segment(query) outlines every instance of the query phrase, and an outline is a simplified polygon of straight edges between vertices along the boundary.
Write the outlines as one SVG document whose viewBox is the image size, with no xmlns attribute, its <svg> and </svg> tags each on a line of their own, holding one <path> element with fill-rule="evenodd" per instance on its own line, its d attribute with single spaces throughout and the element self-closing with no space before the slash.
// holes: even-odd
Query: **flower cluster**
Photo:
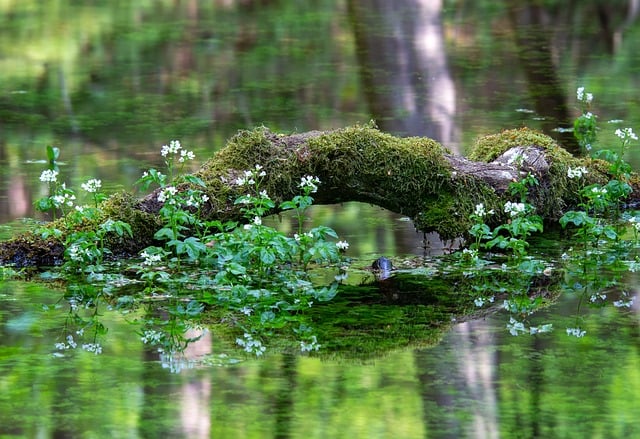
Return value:
<svg viewBox="0 0 640 439">
<path fill-rule="evenodd" d="M 250 185 L 254 185 L 256 182 L 256 178 L 266 176 L 266 172 L 264 171 L 262 165 L 256 164 L 253 170 L 245 170 L 243 176 L 236 178 L 235 183 L 239 186 Z"/>
<path fill-rule="evenodd" d="M 633 132 L 632 128 L 624 128 L 622 129 L 617 129 L 614 134 L 618 137 L 624 141 L 633 140 L 638 140 L 638 139 L 637 135 Z"/>
<path fill-rule="evenodd" d="M 575 178 L 580 178 L 587 174 L 588 173 L 587 169 L 583 166 L 578 166 L 580 167 L 573 168 L 569 167 L 567 171 L 567 176 L 572 179 Z"/>
<path fill-rule="evenodd" d="M 582 86 L 577 88 L 576 94 L 577 98 L 578 101 L 582 101 L 588 104 L 592 102 L 593 98 L 593 94 L 591 93 L 585 93 L 585 87 Z"/>
<path fill-rule="evenodd" d="M 181 141 L 175 140 L 172 141 L 171 140 L 169 145 L 163 145 L 161 149 L 161 154 L 164 158 L 165 157 L 170 154 L 176 154 L 182 149 L 180 142 Z"/>
<path fill-rule="evenodd" d="M 475 206 L 475 209 L 474 214 L 477 216 L 481 218 L 486 216 L 487 215 L 491 215 L 495 213 L 493 209 L 492 209 L 487 212 L 483 204 L 484 203 L 480 203 Z"/>
<path fill-rule="evenodd" d="M 81 186 L 84 190 L 90 193 L 95 193 L 100 187 L 101 189 L 101 180 L 97 179 L 91 179 L 86 182 L 87 183 L 82 183 Z"/>
<path fill-rule="evenodd" d="M 65 185 L 63 182 L 61 189 L 62 192 L 52 196 L 51 199 L 57 208 L 65 205 L 69 207 L 73 207 L 73 202 L 76 198 L 74 194 L 71 191 L 67 190 Z"/>
<path fill-rule="evenodd" d="M 347 250 L 349 247 L 349 243 L 346 241 L 340 241 L 336 242 L 336 247 L 340 250 Z"/>
<path fill-rule="evenodd" d="M 249 353 L 253 353 L 257 356 L 261 356 L 266 350 L 261 341 L 253 339 L 252 335 L 248 333 L 244 333 L 244 339 L 238 338 L 236 340 L 236 344 L 243 347 L 245 351 Z"/>
<path fill-rule="evenodd" d="M 303 190 L 308 189 L 309 193 L 313 193 L 317 192 L 318 186 L 320 183 L 320 178 L 308 175 L 301 178 L 301 183 L 300 181 L 299 187 L 303 189 Z"/>
<path fill-rule="evenodd" d="M 160 191 L 158 195 L 157 200 L 162 203 L 169 201 L 170 204 L 175 204 L 176 200 L 172 197 L 177 194 L 177 188 L 173 186 L 167 186 Z"/>
<path fill-rule="evenodd" d="M 509 213 L 511 217 L 515 217 L 521 214 L 526 212 L 526 205 L 523 203 L 515 203 L 508 201 L 504 204 L 504 209 L 505 213 Z"/>
<path fill-rule="evenodd" d="M 54 170 L 51 170 L 47 169 L 42 172 L 40 176 L 40 180 L 41 182 L 52 183 L 57 181 L 57 178 L 58 172 Z"/>
<path fill-rule="evenodd" d="M 144 251 L 140 254 L 144 259 L 143 264 L 148 266 L 155 265 L 155 263 L 160 262 L 162 259 L 162 254 L 158 253 L 154 254 L 151 254 L 145 251 Z"/>
</svg>

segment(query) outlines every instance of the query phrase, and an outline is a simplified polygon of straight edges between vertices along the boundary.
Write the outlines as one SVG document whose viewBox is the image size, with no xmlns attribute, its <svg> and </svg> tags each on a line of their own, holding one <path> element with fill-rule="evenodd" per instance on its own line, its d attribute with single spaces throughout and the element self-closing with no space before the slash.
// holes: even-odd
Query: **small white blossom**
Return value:
<svg viewBox="0 0 640 439">
<path fill-rule="evenodd" d="M 618 137 L 623 140 L 627 140 L 629 139 L 634 140 L 638 140 L 638 139 L 637 135 L 633 132 L 632 128 L 624 128 L 622 129 L 616 129 L 615 134 Z"/>
<path fill-rule="evenodd" d="M 67 339 L 67 343 L 71 348 L 75 348 L 77 347 L 77 343 L 76 343 L 71 335 L 68 335 L 66 339 Z"/>
<path fill-rule="evenodd" d="M 525 213 L 526 209 L 526 207 L 524 203 L 513 203 L 509 201 L 505 203 L 504 208 L 505 213 L 509 213 L 511 217 L 515 217 L 522 213 Z"/>
<path fill-rule="evenodd" d="M 40 181 L 49 183 L 58 181 L 57 180 L 57 178 L 58 172 L 54 170 L 45 170 L 41 173 L 40 177 Z"/>
<path fill-rule="evenodd" d="M 600 197 L 606 194 L 607 193 L 607 189 L 605 188 L 601 188 L 596 186 L 591 189 L 591 192 L 597 196 Z"/>
<path fill-rule="evenodd" d="M 480 203 L 475 206 L 475 212 L 474 210 L 475 215 L 479 217 L 483 217 L 487 215 L 491 215 L 495 213 L 493 209 L 487 212 L 484 207 L 483 203 Z"/>
<path fill-rule="evenodd" d="M 162 255 L 160 254 L 150 254 L 145 251 L 144 251 L 140 254 L 144 259 L 143 264 L 146 265 L 153 265 L 158 262 L 162 261 Z"/>
<path fill-rule="evenodd" d="M 262 221 L 261 217 L 257 216 L 255 216 L 253 220 L 253 224 L 256 225 L 262 225 Z"/>
<path fill-rule="evenodd" d="M 172 186 L 168 186 L 164 188 L 159 192 L 157 199 L 159 202 L 163 203 L 169 200 L 171 202 L 175 202 L 175 200 L 172 200 L 172 197 L 177 194 L 177 188 L 176 188 Z"/>
<path fill-rule="evenodd" d="M 246 306 L 242 308 L 239 311 L 244 314 L 248 316 L 252 314 L 253 313 L 253 309 L 250 307 Z"/>
<path fill-rule="evenodd" d="M 591 103 L 593 99 L 593 94 L 591 93 L 585 93 L 585 87 L 578 87 L 576 92 L 576 96 L 578 101 L 583 101 L 587 103 Z"/>
<path fill-rule="evenodd" d="M 195 156 L 193 152 L 192 151 L 182 150 L 181 152 L 180 150 L 180 155 L 179 162 L 183 163 L 184 162 L 187 160 L 194 160 Z"/>
<path fill-rule="evenodd" d="M 101 180 L 97 179 L 91 179 L 86 182 L 81 184 L 82 189 L 90 193 L 95 193 L 100 187 L 101 189 Z"/>
<path fill-rule="evenodd" d="M 172 140 L 169 145 L 163 145 L 161 150 L 161 154 L 164 158 L 165 157 L 169 154 L 177 154 L 181 147 L 180 141 L 176 140 Z"/>
<path fill-rule="evenodd" d="M 302 176 L 299 186 L 301 188 L 309 188 L 311 193 L 313 193 L 317 192 L 318 186 L 319 183 L 320 185 L 320 181 L 318 177 L 308 175 L 303 177 Z"/>
<path fill-rule="evenodd" d="M 164 336 L 163 333 L 153 330 L 145 330 L 142 335 L 141 340 L 144 344 L 157 344 L 161 341 Z"/>
<path fill-rule="evenodd" d="M 568 178 L 580 178 L 588 173 L 587 169 L 583 166 L 578 166 L 580 167 L 573 168 L 569 167 L 567 171 L 567 174 Z"/>
<path fill-rule="evenodd" d="M 336 242 L 336 247 L 340 250 L 347 250 L 349 247 L 349 243 L 346 241 L 340 241 Z"/>
</svg>

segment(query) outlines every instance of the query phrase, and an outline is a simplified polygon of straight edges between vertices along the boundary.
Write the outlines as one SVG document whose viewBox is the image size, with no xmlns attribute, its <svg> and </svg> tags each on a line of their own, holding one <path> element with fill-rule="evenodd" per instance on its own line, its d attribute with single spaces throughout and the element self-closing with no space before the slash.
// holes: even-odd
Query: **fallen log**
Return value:
<svg viewBox="0 0 640 439">
<path fill-rule="evenodd" d="M 315 204 L 331 204 L 355 201 L 374 204 L 411 218 L 418 230 L 439 233 L 444 240 L 464 235 L 470 226 L 469 217 L 478 202 L 498 213 L 492 219 L 497 222 L 508 220 L 501 207 L 512 198 L 507 191 L 509 184 L 531 173 L 536 177 L 540 184 L 530 189 L 529 202 L 535 206 L 537 213 L 547 220 L 557 220 L 566 209 L 578 203 L 577 191 L 586 184 L 608 182 L 607 165 L 599 160 L 573 157 L 548 136 L 526 128 L 511 130 L 478 139 L 467 158 L 452 154 L 439 143 L 429 138 L 417 137 L 400 138 L 380 131 L 372 124 L 354 126 L 327 132 L 316 131 L 294 134 L 277 134 L 264 127 L 238 133 L 194 174 L 206 183 L 205 191 L 209 198 L 201 213 L 208 220 L 242 220 L 240 207 L 233 203 L 246 189 L 236 182 L 244 171 L 260 164 L 266 173 L 262 185 L 276 205 L 298 194 L 301 176 L 310 175 L 319 177 L 321 183 L 314 199 Z M 156 190 L 140 200 L 127 193 L 118 193 L 102 204 L 102 216 L 79 227 L 93 227 L 108 218 L 130 223 L 134 237 L 112 237 L 108 245 L 114 255 L 120 257 L 132 256 L 147 246 L 154 244 L 154 234 L 161 226 L 158 212 L 162 206 Z M 0 265 L 54 265 L 60 262 L 64 251 L 63 239 L 69 231 L 60 219 L 56 225 L 64 233 L 62 238 L 43 238 L 30 232 L 0 244 Z M 585 166 L 590 172 L 580 181 L 567 178 L 568 167 Z M 189 185 L 183 184 L 177 189 L 185 190 Z"/>
</svg>

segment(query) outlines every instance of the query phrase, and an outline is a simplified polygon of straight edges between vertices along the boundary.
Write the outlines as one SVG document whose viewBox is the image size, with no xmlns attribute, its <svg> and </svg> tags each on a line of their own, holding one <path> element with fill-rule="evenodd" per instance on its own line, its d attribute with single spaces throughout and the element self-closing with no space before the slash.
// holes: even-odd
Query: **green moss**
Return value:
<svg viewBox="0 0 640 439">
<path fill-rule="evenodd" d="M 536 146 L 545 150 L 545 156 L 550 165 L 549 174 L 544 180 L 545 183 L 532 190 L 530 194 L 530 202 L 535 205 L 539 214 L 548 219 L 557 219 L 567 208 L 572 208 L 580 202 L 578 195 L 580 189 L 586 185 L 597 183 L 605 183 L 609 180 L 608 169 L 606 163 L 588 158 L 577 158 L 559 146 L 555 140 L 537 131 L 527 128 L 506 130 L 498 134 L 488 135 L 477 139 L 469 155 L 470 160 L 489 162 L 494 160 L 508 150 L 517 146 Z M 574 167 L 583 166 L 590 170 L 585 179 L 568 179 L 567 172 L 569 167 Z"/>
</svg>

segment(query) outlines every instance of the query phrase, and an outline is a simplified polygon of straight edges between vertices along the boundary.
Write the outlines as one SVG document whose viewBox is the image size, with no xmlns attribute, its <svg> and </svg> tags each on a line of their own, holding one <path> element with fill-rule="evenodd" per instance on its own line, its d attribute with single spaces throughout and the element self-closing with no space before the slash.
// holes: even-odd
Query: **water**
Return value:
<svg viewBox="0 0 640 439">
<path fill-rule="evenodd" d="M 195 151 L 200 164 L 237 130 L 263 124 L 284 132 L 335 128 L 375 118 L 383 129 L 400 134 L 430 135 L 457 151 L 465 151 L 477 136 L 527 124 L 556 136 L 557 112 L 541 113 L 539 101 L 527 93 L 540 85 L 525 74 L 508 15 L 496 2 L 443 2 L 442 22 L 425 29 L 401 14 L 381 13 L 376 2 L 361 2 L 369 15 L 358 15 L 372 32 L 358 41 L 351 12 L 356 2 L 316 1 L 312 11 L 304 3 L 166 2 L 104 2 L 80 7 L 70 2 L 45 3 L 25 1 L 0 7 L 0 36 L 7 51 L 0 63 L 0 221 L 3 240 L 28 227 L 20 217 L 43 217 L 33 210 L 33 201 L 47 192 L 39 178 L 48 143 L 61 147 L 61 172 L 68 184 L 76 188 L 89 178 L 101 178 L 107 191 L 130 190 L 144 168 L 161 165 L 160 146 L 177 137 Z M 100 355 L 78 348 L 61 351 L 54 348 L 69 334 L 69 304 L 62 297 L 64 290 L 38 280 L 31 282 L 0 281 L 0 437 L 344 437 L 353 438 L 478 437 L 638 437 L 640 389 L 637 302 L 630 307 L 587 307 L 588 298 L 565 293 L 556 303 L 530 317 L 529 326 L 553 323 L 553 333 L 512 336 L 507 329 L 508 314 L 490 311 L 466 321 L 421 322 L 407 318 L 421 315 L 427 305 L 398 306 L 392 298 L 368 297 L 371 312 L 358 314 L 361 319 L 384 315 L 388 322 L 353 335 L 361 337 L 363 349 L 386 330 L 396 346 L 382 345 L 368 353 L 329 351 L 304 356 L 270 350 L 261 358 L 248 357 L 229 340 L 212 330 L 190 345 L 184 355 L 164 356 L 141 341 L 138 322 L 147 317 L 143 309 L 125 313 L 99 308 L 106 329 Z M 564 10 L 544 9 L 562 96 L 574 117 L 580 111 L 573 97 L 577 86 L 584 85 L 597 96 L 591 110 L 598 114 L 603 144 L 615 142 L 614 127 L 639 125 L 635 88 L 637 24 L 624 7 L 602 6 L 612 26 L 610 35 L 598 28 L 591 1 Z M 356 259 L 351 283 L 372 280 L 362 268 L 379 256 L 432 258 L 445 252 L 440 243 L 424 249 L 424 239 L 405 218 L 372 206 L 349 203 L 311 210 L 311 221 L 335 228 L 351 244 L 349 254 Z M 396 40 L 395 50 L 380 51 L 373 64 L 358 52 L 382 36 L 419 36 L 442 31 L 435 54 L 445 69 L 432 71 L 409 38 Z M 628 271 L 608 298 L 611 303 L 624 291 L 634 298 L 638 278 Z M 368 74 L 377 67 L 395 74 L 370 89 Z M 408 5 L 399 9 L 423 18 L 434 12 Z M 411 68 L 421 78 L 434 78 L 439 88 L 414 82 Z M 568 336 L 564 328 L 579 327 L 588 333 L 582 338 Z M 557 243 L 545 256 L 556 261 L 564 249 Z M 424 291 L 437 290 L 436 281 L 423 283 Z M 613 118 L 625 120 L 621 125 L 605 123 Z M 635 151 L 628 158 L 638 168 Z M 415 64 L 403 71 L 402 60 Z"/>
</svg>

